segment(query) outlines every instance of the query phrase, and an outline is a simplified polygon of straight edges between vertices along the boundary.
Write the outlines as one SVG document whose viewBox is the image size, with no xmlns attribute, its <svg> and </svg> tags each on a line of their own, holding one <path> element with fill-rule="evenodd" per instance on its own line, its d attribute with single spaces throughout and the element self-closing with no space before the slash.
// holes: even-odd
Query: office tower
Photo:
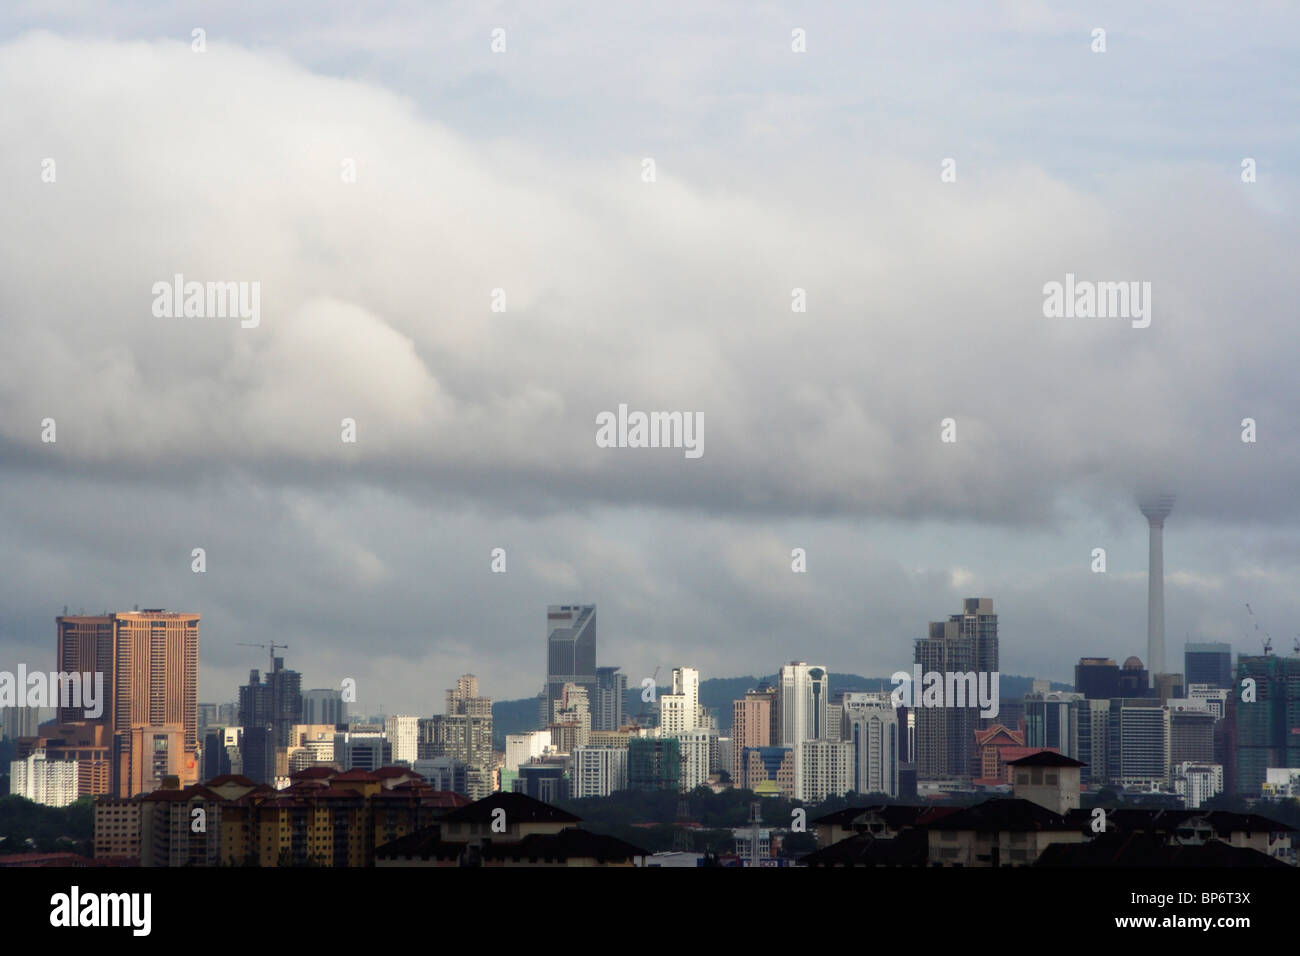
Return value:
<svg viewBox="0 0 1300 956">
<path fill-rule="evenodd" d="M 1182 675 L 1175 673 L 1162 673 L 1153 675 L 1152 682 L 1154 695 L 1163 705 L 1172 699 L 1185 697 L 1185 683 Z"/>
<path fill-rule="evenodd" d="M 597 696 L 595 710 L 593 716 L 593 730 L 617 731 L 624 725 L 624 709 L 628 684 L 627 675 L 620 672 L 620 668 L 613 666 L 597 667 Z"/>
<path fill-rule="evenodd" d="M 244 731 L 242 758 L 244 775 L 255 782 L 272 783 L 277 775 L 277 751 L 285 752 L 290 745 L 291 727 L 302 722 L 301 673 L 285 668 L 283 657 L 273 657 L 273 671 L 263 676 L 255 669 L 250 671 L 249 683 L 239 688 L 239 722 Z"/>
<path fill-rule="evenodd" d="M 1236 731 L 1236 787 L 1239 794 L 1255 796 L 1260 794 L 1269 768 L 1300 768 L 1300 657 L 1255 656 L 1239 655 L 1237 665 L 1236 685 L 1243 690 L 1234 691 Z M 1255 700 L 1244 700 L 1243 680 L 1253 680 Z"/>
<path fill-rule="evenodd" d="M 673 668 L 671 693 L 660 696 L 660 727 L 663 735 L 668 736 L 695 730 L 700 726 L 700 710 L 698 701 L 699 675 L 697 670 L 692 668 Z"/>
<path fill-rule="evenodd" d="M 596 660 L 596 605 L 550 605 L 547 609 L 547 717 L 553 716 L 555 702 L 560 700 L 565 683 L 575 683 L 587 690 L 589 703 L 598 700 L 598 686 Z"/>
<path fill-rule="evenodd" d="M 197 706 L 197 721 L 199 736 L 202 738 L 209 727 L 218 726 L 217 722 L 217 705 L 214 703 L 204 703 L 200 702 Z"/>
<path fill-rule="evenodd" d="M 631 738 L 628 743 L 628 787 L 633 790 L 679 790 L 681 777 L 681 749 L 677 738 Z"/>
<path fill-rule="evenodd" d="M 148 780 L 160 761 L 156 753 L 133 750 L 133 745 L 153 747 L 157 736 L 169 748 L 167 762 L 174 767 L 183 787 L 195 783 L 199 777 L 197 681 L 199 614 L 150 609 L 93 616 L 62 616 L 57 618 L 58 671 L 102 673 L 105 699 L 103 715 L 88 720 L 81 709 L 60 707 L 56 718 L 60 724 L 82 721 L 112 728 L 111 789 L 120 796 L 132 796 L 131 780 Z M 176 747 L 172 728 L 181 728 L 180 745 Z M 150 727 L 159 729 L 157 734 L 146 733 Z"/>
<path fill-rule="evenodd" d="M 928 638 L 915 641 L 915 661 L 924 673 L 960 673 L 991 674 L 998 671 L 998 624 L 992 600 L 987 598 L 969 598 L 964 601 L 962 613 L 950 616 L 947 622 L 931 622 Z M 918 778 L 922 780 L 970 778 L 979 773 L 974 743 L 979 709 L 977 705 L 962 707 L 916 707 L 916 760 Z M 916 686 L 912 692 L 919 698 L 922 689 Z"/>
<path fill-rule="evenodd" d="M 410 767 L 418 757 L 419 729 L 419 717 L 412 715 L 395 715 L 387 718 L 385 722 L 385 735 L 392 747 L 392 761 L 403 763 Z"/>
<path fill-rule="evenodd" d="M 1086 699 L 1078 705 L 1078 742 L 1079 748 L 1077 759 L 1085 765 L 1081 770 L 1082 780 L 1090 785 L 1100 785 L 1108 781 L 1107 759 L 1109 744 L 1109 728 L 1110 700 Z"/>
<path fill-rule="evenodd" d="M 1079 710 L 1086 700 L 1082 694 L 1054 691 L 1045 694 L 1041 693 L 1027 695 L 1024 700 L 1025 746 L 1049 749 L 1078 760 L 1079 746 Z"/>
<path fill-rule="evenodd" d="M 370 772 L 392 764 L 392 746 L 381 731 L 336 732 L 334 739 L 334 749 L 335 761 L 346 771 L 358 769 Z M 245 728 L 245 737 L 249 731 Z"/>
<path fill-rule="evenodd" d="M 628 788 L 628 747 L 585 747 L 579 749 L 573 754 L 572 773 L 572 791 L 574 800 L 589 797 L 605 797 Z"/>
<path fill-rule="evenodd" d="M 791 749 L 794 756 L 794 790 L 796 799 L 803 799 L 802 781 L 803 749 L 799 746 L 803 741 L 822 738 L 826 726 L 829 697 L 829 675 L 825 669 L 798 660 L 781 667 L 778 682 L 778 699 L 780 711 L 780 745 Z"/>
<path fill-rule="evenodd" d="M 217 714 L 217 726 L 230 727 L 238 725 L 238 706 L 236 702 L 223 703 L 218 705 Z"/>
<path fill-rule="evenodd" d="M 343 699 L 341 690 L 325 688 L 326 689 L 313 689 L 303 692 L 303 703 L 302 724 L 319 725 L 327 724 L 336 725 L 348 723 L 347 703 Z"/>
<path fill-rule="evenodd" d="M 588 745 L 592 722 L 587 689 L 575 683 L 566 683 L 561 690 L 561 698 L 556 701 L 552 722 L 548 725 L 553 741 L 560 752 L 571 753 L 578 748 Z"/>
<path fill-rule="evenodd" d="M 689 730 L 670 735 L 664 735 L 664 739 L 674 739 L 678 742 L 680 758 L 680 768 L 679 789 L 683 792 L 689 792 L 700 786 L 708 783 L 712 749 L 715 745 L 716 734 L 706 730 Z"/>
<path fill-rule="evenodd" d="M 1099 699 L 1107 700 L 1125 695 L 1120 691 L 1120 667 L 1110 658 L 1080 658 L 1075 667 L 1075 691 L 1083 694 L 1088 700 Z"/>
<path fill-rule="evenodd" d="M 845 741 L 822 739 L 803 740 L 799 746 L 803 751 L 802 767 L 804 800 L 809 803 L 820 803 L 831 797 L 842 796 L 852 789 L 853 769 L 853 749 L 851 744 Z"/>
<path fill-rule="evenodd" d="M 882 794 L 892 797 L 898 797 L 899 741 L 898 717 L 889 693 L 850 692 L 842 696 L 842 738 L 850 747 L 851 758 L 850 789 L 859 794 Z"/>
<path fill-rule="evenodd" d="M 225 735 L 224 728 L 210 728 L 205 735 L 202 751 L 203 767 L 199 782 L 206 782 L 220 776 L 231 774 L 232 768 L 231 763 L 224 739 Z"/>
<path fill-rule="evenodd" d="M 571 780 L 562 762 L 539 762 L 522 765 L 513 784 L 514 792 L 525 794 L 544 803 L 553 803 L 571 799 Z"/>
<path fill-rule="evenodd" d="M 549 729 L 521 734 L 506 735 L 504 770 L 515 771 L 521 765 L 541 756 L 551 748 L 551 735 Z"/>
<path fill-rule="evenodd" d="M 1170 733 L 1169 712 L 1156 698 L 1121 698 L 1110 701 L 1107 765 L 1110 782 L 1127 787 L 1144 787 L 1164 784 L 1168 779 L 1169 771 Z"/>
<path fill-rule="evenodd" d="M 1202 764 L 1215 764 L 1215 731 L 1216 719 L 1204 699 L 1169 699 L 1165 706 L 1169 712 L 1171 781 L 1174 766 L 1185 763 Z"/>
<path fill-rule="evenodd" d="M 733 701 L 732 742 L 732 762 L 728 769 L 735 787 L 743 787 L 743 752 L 747 748 L 772 746 L 773 742 L 771 735 L 771 713 L 773 709 L 774 697 L 771 691 L 749 690 L 743 700 Z"/>
<path fill-rule="evenodd" d="M 1139 507 L 1149 523 L 1148 621 L 1147 665 L 1152 675 L 1165 673 L 1165 643 L 1163 565 L 1163 531 L 1164 521 L 1171 512 L 1175 496 L 1168 494 L 1145 497 L 1139 500 Z"/>
<path fill-rule="evenodd" d="M 1189 687 L 1194 684 L 1205 684 L 1218 689 L 1232 689 L 1231 644 L 1220 642 L 1190 643 L 1185 644 L 1185 675 L 1186 683 Z"/>
<path fill-rule="evenodd" d="M 249 683 L 239 688 L 239 721 L 241 726 L 268 726 L 271 731 L 271 743 L 273 747 L 286 748 L 290 742 L 290 732 L 293 725 L 303 723 L 303 700 L 301 690 L 301 673 L 284 667 L 284 657 L 273 657 L 273 671 L 261 676 L 258 670 L 251 670 Z"/>
</svg>

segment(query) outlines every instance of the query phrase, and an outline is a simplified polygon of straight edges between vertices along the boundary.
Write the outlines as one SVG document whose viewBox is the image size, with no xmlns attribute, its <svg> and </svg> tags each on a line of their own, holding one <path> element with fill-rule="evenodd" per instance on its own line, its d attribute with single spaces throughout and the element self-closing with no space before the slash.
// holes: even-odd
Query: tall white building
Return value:
<svg viewBox="0 0 1300 956">
<path fill-rule="evenodd" d="M 575 799 L 595 796 L 604 797 L 628 787 L 628 749 L 624 747 L 581 747 L 572 754 L 572 795 Z"/>
<path fill-rule="evenodd" d="M 672 673 L 672 693 L 660 696 L 660 725 L 664 736 L 671 736 L 701 728 L 701 717 L 699 703 L 699 671 L 693 668 L 683 667 L 674 669 Z"/>
<path fill-rule="evenodd" d="M 418 757 L 419 735 L 419 720 L 418 716 L 398 715 L 385 718 L 385 735 L 391 745 L 393 762 L 403 762 L 410 767 Z"/>
<path fill-rule="evenodd" d="M 505 761 L 502 767 L 509 772 L 517 771 L 518 767 L 536 757 L 540 757 L 553 746 L 550 730 L 541 730 L 528 733 L 506 735 Z"/>
<path fill-rule="evenodd" d="M 803 794 L 803 772 L 804 749 L 800 745 L 805 741 L 825 738 L 827 734 L 829 683 L 829 674 L 824 668 L 809 665 L 805 662 L 791 662 L 781 667 L 778 683 L 778 707 L 780 718 L 780 745 L 792 748 L 794 758 L 794 790 L 796 799 L 807 799 Z"/>
<path fill-rule="evenodd" d="M 843 695 L 842 739 L 851 746 L 851 789 L 860 794 L 881 793 L 894 797 L 898 796 L 899 738 L 898 716 L 889 693 L 850 692 Z"/>
<path fill-rule="evenodd" d="M 802 794 L 799 790 L 800 781 L 796 776 L 796 798 L 809 803 L 819 803 L 832 796 L 842 796 L 852 788 L 853 757 L 851 744 L 847 742 L 817 739 L 803 741 L 798 745 L 802 755 Z"/>
<path fill-rule="evenodd" d="M 702 729 L 672 734 L 663 733 L 662 737 L 675 737 L 679 742 L 681 761 L 680 789 L 684 792 L 688 792 L 701 785 L 707 784 L 710 772 L 711 752 L 715 746 L 716 734 Z"/>
<path fill-rule="evenodd" d="M 1203 803 L 1222 792 L 1223 788 L 1223 767 L 1218 764 L 1203 764 L 1188 761 L 1175 765 L 1173 779 L 1175 792 L 1184 798 L 1184 806 L 1189 809 L 1199 809 Z"/>
<path fill-rule="evenodd" d="M 76 801 L 78 794 L 78 761 L 47 760 L 45 750 L 36 750 L 25 759 L 10 762 L 10 793 L 43 805 L 53 807 L 64 807 Z"/>
</svg>

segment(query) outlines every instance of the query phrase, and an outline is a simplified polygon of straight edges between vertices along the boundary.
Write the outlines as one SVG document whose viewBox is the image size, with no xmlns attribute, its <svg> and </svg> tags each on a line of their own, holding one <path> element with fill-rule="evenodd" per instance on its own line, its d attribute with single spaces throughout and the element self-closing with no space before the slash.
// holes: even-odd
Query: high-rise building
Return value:
<svg viewBox="0 0 1300 956">
<path fill-rule="evenodd" d="M 1155 697 L 1121 698 L 1111 700 L 1108 724 L 1108 742 L 1107 767 L 1109 782 L 1128 787 L 1140 787 L 1166 784 L 1169 776 L 1170 731 L 1169 712 Z"/>
<path fill-rule="evenodd" d="M 700 726 L 699 687 L 699 673 L 695 668 L 683 667 L 674 669 L 672 673 L 672 692 L 660 696 L 660 727 L 663 735 L 668 736 L 695 730 Z"/>
<path fill-rule="evenodd" d="M 800 661 L 794 661 L 781 667 L 778 680 L 778 703 L 780 711 L 780 745 L 792 749 L 794 760 L 794 794 L 796 799 L 804 799 L 802 786 L 803 750 L 800 745 L 803 741 L 823 738 L 828 717 L 829 691 L 829 673 L 823 668 Z"/>
<path fill-rule="evenodd" d="M 1082 694 L 1068 692 L 1052 691 L 1027 695 L 1024 700 L 1025 746 L 1054 750 L 1071 758 L 1079 759 L 1079 710 L 1087 702 Z"/>
<path fill-rule="evenodd" d="M 1236 683 L 1241 690 L 1234 691 L 1236 730 L 1236 766 L 1235 785 L 1239 794 L 1255 796 L 1260 794 L 1269 768 L 1300 768 L 1300 657 L 1289 657 L 1238 655 Z M 1248 695 L 1246 680 L 1253 681 L 1253 688 Z"/>
<path fill-rule="evenodd" d="M 37 737 L 42 719 L 42 709 L 37 707 L 19 706 L 0 707 L 0 739 L 16 740 L 23 737 Z"/>
<path fill-rule="evenodd" d="M 842 796 L 852 789 L 853 771 L 853 749 L 851 744 L 845 741 L 822 739 L 803 740 L 799 745 L 802 750 L 803 796 L 799 798 L 809 803 L 820 803 L 831 797 Z"/>
<path fill-rule="evenodd" d="M 842 738 L 851 747 L 850 789 L 859 794 L 884 794 L 890 797 L 898 797 L 899 743 L 899 721 L 889 693 L 850 692 L 843 695 Z"/>
<path fill-rule="evenodd" d="M 1213 642 L 1195 643 L 1190 642 L 1185 645 L 1184 661 L 1186 682 L 1189 687 L 1194 684 L 1205 684 L 1217 689 L 1232 689 L 1231 645 L 1223 642 Z"/>
<path fill-rule="evenodd" d="M 1216 719 L 1205 699 L 1176 698 L 1168 701 L 1165 706 L 1169 713 L 1171 781 L 1173 776 L 1173 768 L 1183 763 L 1202 764 L 1211 764 L 1215 762 L 1215 731 Z"/>
<path fill-rule="evenodd" d="M 419 729 L 419 717 L 412 715 L 394 715 L 387 718 L 385 722 L 385 735 L 392 746 L 392 760 L 396 763 L 403 763 L 410 767 L 418 757 Z"/>
<path fill-rule="evenodd" d="M 771 714 L 774 708 L 775 696 L 772 691 L 749 690 L 744 699 L 733 701 L 732 740 L 732 761 L 729 770 L 734 786 L 743 787 L 743 753 L 746 748 L 767 747 L 773 744 L 771 733 Z"/>
<path fill-rule="evenodd" d="M 25 758 L 11 762 L 9 766 L 10 780 L 10 793 L 43 805 L 53 807 L 64 807 L 78 800 L 78 764 L 76 760 L 48 760 L 45 750 L 37 750 Z"/>
<path fill-rule="evenodd" d="M 302 723 L 312 725 L 330 724 L 335 725 L 348 723 L 348 714 L 347 703 L 343 700 L 342 691 L 338 689 L 323 688 L 306 690 L 302 695 L 303 705 Z"/>
<path fill-rule="evenodd" d="M 589 797 L 603 797 L 628 788 L 628 747 L 582 747 L 573 753 L 572 770 L 572 792 L 574 800 Z"/>
<path fill-rule="evenodd" d="M 612 666 L 597 667 L 597 696 L 595 709 L 593 715 L 593 730 L 617 731 L 624 725 L 624 710 L 628 684 L 627 675 L 622 673 L 618 667 Z"/>
<path fill-rule="evenodd" d="M 57 671 L 102 673 L 106 702 L 102 716 L 89 720 L 81 709 L 60 707 L 56 718 L 60 724 L 85 721 L 110 727 L 113 735 L 112 791 L 120 796 L 133 796 L 129 781 L 149 778 L 146 766 L 157 766 L 156 754 L 133 750 L 133 742 L 151 746 L 156 735 L 171 741 L 170 728 L 181 727 L 180 746 L 169 754 L 184 787 L 198 781 L 199 769 L 197 678 L 199 614 L 149 609 L 92 616 L 61 616 L 56 619 L 58 640 Z M 168 728 L 155 735 L 145 732 L 150 728 Z"/>
<path fill-rule="evenodd" d="M 1108 781 L 1107 759 L 1109 746 L 1110 699 L 1085 699 L 1078 706 L 1078 732 L 1077 737 L 1079 749 L 1077 757 L 1084 765 L 1081 769 L 1082 780 L 1090 785 L 1099 785 Z"/>
<path fill-rule="evenodd" d="M 301 691 L 301 673 L 284 667 L 284 657 L 273 657 L 273 669 L 263 678 L 256 669 L 250 671 L 249 683 L 239 688 L 239 723 L 245 729 L 243 759 L 244 775 L 255 782 L 270 783 L 275 779 L 277 751 L 284 752 L 290 745 L 291 727 L 303 723 L 303 699 Z"/>
<path fill-rule="evenodd" d="M 711 750 L 716 744 L 716 733 L 706 730 L 689 730 L 670 735 L 679 743 L 680 767 L 679 789 L 683 792 L 689 792 L 702 785 L 707 784 L 710 772 Z"/>
<path fill-rule="evenodd" d="M 1145 497 L 1139 500 L 1139 507 L 1149 523 L 1148 632 L 1147 665 L 1152 675 L 1165 673 L 1165 639 L 1163 571 L 1163 528 L 1165 520 L 1171 512 L 1175 500 L 1173 495 L 1165 494 Z"/>
<path fill-rule="evenodd" d="M 628 787 L 633 790 L 679 790 L 681 778 L 681 749 L 677 738 L 630 738 L 628 744 Z"/>
<path fill-rule="evenodd" d="M 931 622 L 928 638 L 915 641 L 915 661 L 923 672 L 990 674 L 997 673 L 999 664 L 998 620 L 989 598 L 969 598 L 964 600 L 962 612 L 949 617 L 947 622 Z M 949 706 L 916 708 L 916 760 L 918 780 L 971 779 L 980 772 L 974 734 L 978 721 L 979 705 L 961 707 Z M 913 693 L 919 695 L 921 688 L 913 688 Z"/>
<path fill-rule="evenodd" d="M 794 799 L 795 781 L 795 765 L 794 748 L 777 746 L 746 748 L 742 753 L 742 786 L 761 796 L 779 796 L 789 799 Z"/>
<path fill-rule="evenodd" d="M 553 715 L 555 702 L 560 700 L 565 683 L 575 683 L 587 690 L 589 703 L 598 700 L 598 685 L 596 659 L 596 605 L 550 605 L 547 609 L 547 715 Z"/>
</svg>

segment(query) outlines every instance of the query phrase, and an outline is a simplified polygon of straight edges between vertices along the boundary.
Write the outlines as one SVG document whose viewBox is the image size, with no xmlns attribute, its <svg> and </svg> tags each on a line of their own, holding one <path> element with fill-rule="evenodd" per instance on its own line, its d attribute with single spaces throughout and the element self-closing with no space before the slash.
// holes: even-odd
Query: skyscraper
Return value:
<svg viewBox="0 0 1300 956">
<path fill-rule="evenodd" d="M 695 668 L 683 667 L 674 669 L 672 673 L 672 692 L 660 696 L 660 725 L 662 734 L 666 736 L 696 730 L 700 725 L 699 692 L 699 673 Z"/>
<path fill-rule="evenodd" d="M 851 746 L 851 775 L 850 788 L 860 795 L 878 793 L 898 797 L 899 741 L 899 718 L 888 693 L 850 692 L 843 695 L 842 738 Z"/>
<path fill-rule="evenodd" d="M 1188 687 L 1194 684 L 1205 684 L 1218 689 L 1228 689 L 1232 688 L 1231 644 L 1220 642 L 1194 643 L 1190 642 L 1185 645 L 1185 680 Z"/>
<path fill-rule="evenodd" d="M 593 729 L 597 730 L 614 731 L 619 730 L 624 722 L 624 708 L 628 683 L 626 674 L 620 673 L 620 668 L 613 666 L 597 667 L 597 694 L 595 710 L 593 716 Z"/>
<path fill-rule="evenodd" d="M 749 690 L 743 700 L 733 701 L 732 742 L 732 762 L 729 770 L 735 787 L 744 787 L 743 764 L 745 749 L 771 746 L 773 742 L 771 735 L 771 714 L 775 698 L 770 690 Z"/>
<path fill-rule="evenodd" d="M 1300 768 L 1300 657 L 1279 657 L 1271 655 L 1239 655 L 1236 679 L 1240 691 L 1234 692 L 1236 728 L 1236 764 L 1235 784 L 1238 793 L 1250 796 L 1259 795 L 1269 768 Z M 1243 681 L 1253 680 L 1253 699 L 1248 699 Z"/>
<path fill-rule="evenodd" d="M 58 642 L 58 671 L 102 672 L 105 698 L 103 716 L 87 721 L 82 710 L 59 708 L 58 723 L 77 721 L 111 728 L 113 752 L 111 775 L 112 792 L 125 798 L 135 794 L 133 780 L 147 787 L 158 767 L 166 767 L 164 775 L 178 775 L 182 786 L 197 782 L 200 770 L 198 760 L 197 675 L 199 614 L 149 609 L 92 616 L 61 616 L 56 619 Z"/>
<path fill-rule="evenodd" d="M 794 758 L 794 794 L 796 799 L 805 799 L 803 785 L 804 750 L 801 745 L 803 741 L 823 738 L 826 727 L 829 699 L 829 674 L 824 668 L 810 665 L 801 661 L 793 661 L 781 667 L 778 682 L 778 702 L 780 717 L 780 746 L 791 748 Z"/>
<path fill-rule="evenodd" d="M 596 661 L 596 605 L 550 605 L 547 609 L 547 650 L 546 715 L 553 715 L 555 702 L 560 701 L 565 683 L 575 683 L 587 690 L 589 704 L 598 700 L 598 683 Z"/>
<path fill-rule="evenodd" d="M 303 692 L 303 710 L 302 723 L 307 724 L 347 724 L 347 705 L 342 696 L 342 690 L 326 688 L 324 689 L 311 689 Z"/>
<path fill-rule="evenodd" d="M 258 670 L 251 670 L 248 684 L 239 688 L 239 721 L 244 730 L 243 752 L 244 775 L 255 782 L 271 783 L 276 775 L 276 750 L 287 750 L 290 744 L 290 732 L 293 725 L 302 723 L 303 707 L 300 672 L 285 668 L 283 657 L 273 657 L 273 669 L 263 680 Z"/>
<path fill-rule="evenodd" d="M 1165 673 L 1165 643 L 1163 565 L 1163 527 L 1165 518 L 1170 514 L 1175 500 L 1173 495 L 1166 494 L 1144 497 L 1139 500 L 1139 506 L 1149 523 L 1148 621 L 1148 637 L 1147 666 L 1152 676 Z"/>
<path fill-rule="evenodd" d="M 923 672 L 993 674 L 999 667 L 998 621 L 991 598 L 969 598 L 964 600 L 962 612 L 950 616 L 947 622 L 931 622 L 928 638 L 916 640 L 915 661 Z M 961 707 L 916 707 L 916 762 L 918 779 L 948 779 L 974 777 L 980 772 L 974 734 L 978 721 L 978 705 Z M 913 688 L 913 694 L 919 696 L 921 688 Z"/>
</svg>

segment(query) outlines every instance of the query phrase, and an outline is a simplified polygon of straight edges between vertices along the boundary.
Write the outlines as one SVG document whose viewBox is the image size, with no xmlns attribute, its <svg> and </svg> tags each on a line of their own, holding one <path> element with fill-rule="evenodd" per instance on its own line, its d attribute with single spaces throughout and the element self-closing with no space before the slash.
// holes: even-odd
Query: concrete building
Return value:
<svg viewBox="0 0 1300 956">
<path fill-rule="evenodd" d="M 392 748 L 392 761 L 401 764 L 412 765 L 419 756 L 419 717 L 412 715 L 395 715 L 387 718 L 385 722 L 385 734 Z"/>
<path fill-rule="evenodd" d="M 1197 643 L 1189 642 L 1185 644 L 1184 661 L 1184 673 L 1187 685 L 1204 684 L 1216 689 L 1231 690 L 1233 686 L 1233 681 L 1231 645 L 1223 642 L 1209 642 Z"/>
<path fill-rule="evenodd" d="M 628 789 L 628 748 L 624 747 L 581 747 L 572 754 L 572 793 L 575 800 L 587 797 L 606 797 L 613 793 Z"/>
<path fill-rule="evenodd" d="M 803 799 L 803 749 L 800 745 L 803 741 L 825 738 L 828 717 L 829 693 L 829 674 L 824 668 L 799 661 L 793 661 L 781 667 L 778 679 L 778 704 L 780 711 L 780 745 L 791 749 L 794 761 L 794 786 L 796 799 Z"/>
<path fill-rule="evenodd" d="M 679 789 L 683 792 L 689 792 L 699 786 L 707 784 L 710 775 L 711 755 L 716 745 L 716 734 L 705 730 L 692 730 L 664 736 L 677 740 L 680 748 L 681 766 Z"/>
<path fill-rule="evenodd" d="M 343 699 L 341 690 L 328 688 L 322 689 L 317 688 L 302 692 L 302 723 L 315 725 L 324 724 L 336 725 L 348 723 L 348 705 Z"/>
<path fill-rule="evenodd" d="M 743 700 L 733 701 L 732 740 L 732 760 L 728 769 L 736 786 L 742 786 L 743 776 L 742 758 L 745 748 L 766 747 L 772 745 L 771 729 L 774 694 L 770 691 L 749 690 Z"/>
<path fill-rule="evenodd" d="M 65 807 L 78 799 L 78 782 L 79 778 L 77 761 L 48 760 L 45 750 L 37 750 L 21 760 L 12 761 L 9 766 L 10 782 L 10 793 L 43 805 L 53 807 Z"/>
<path fill-rule="evenodd" d="M 849 788 L 859 794 L 881 793 L 893 797 L 899 796 L 899 725 L 896 711 L 888 693 L 849 692 L 842 696 L 842 739 L 850 745 L 852 763 Z"/>
<path fill-rule="evenodd" d="M 112 736 L 111 790 L 121 796 L 132 796 L 131 782 L 150 778 L 142 765 L 155 762 L 152 752 L 132 750 L 132 743 L 152 742 L 152 736 L 134 730 L 152 727 L 181 727 L 181 746 L 176 758 L 183 786 L 195 783 L 200 772 L 198 754 L 197 664 L 200 614 L 150 609 L 93 616 L 63 616 L 56 618 L 58 671 L 102 673 L 106 700 L 102 715 L 88 719 L 82 709 L 59 707 L 56 718 L 60 726 L 80 722 L 108 727 Z"/>
<path fill-rule="evenodd" d="M 853 787 L 854 749 L 851 743 L 845 741 L 823 740 L 805 740 L 799 745 L 803 750 L 803 795 L 798 798 L 810 803 L 821 803 L 829 797 L 843 796 Z"/>
<path fill-rule="evenodd" d="M 1170 732 L 1169 711 L 1155 698 L 1122 699 L 1111 700 L 1108 724 L 1108 747 L 1107 760 L 1108 782 L 1138 789 L 1166 785 L 1169 776 Z"/>
<path fill-rule="evenodd" d="M 596 609 L 594 605 L 550 605 L 547 609 L 547 646 L 546 713 L 549 719 L 554 713 L 556 703 L 561 700 L 565 683 L 574 683 L 586 690 L 589 703 L 598 700 Z"/>
<path fill-rule="evenodd" d="M 672 736 L 698 729 L 701 724 L 701 715 L 699 703 L 699 673 L 695 668 L 683 667 L 672 670 L 672 692 L 660 696 L 660 729 L 665 736 Z"/>
<path fill-rule="evenodd" d="M 946 622 L 931 622 L 928 638 L 916 640 L 914 660 L 922 672 L 992 674 L 997 672 L 999 655 L 998 621 L 991 598 L 969 598 L 964 600 L 962 612 L 950 616 Z M 979 720 L 979 706 L 916 707 L 916 759 L 918 780 L 970 780 L 979 770 L 974 745 L 974 732 Z M 920 688 L 913 688 L 914 694 L 920 694 Z"/>
<path fill-rule="evenodd" d="M 1175 765 L 1172 772 L 1172 780 L 1174 791 L 1184 799 L 1184 806 L 1189 809 L 1199 809 L 1205 802 L 1223 791 L 1223 767 L 1217 764 L 1186 761 Z"/>
</svg>

